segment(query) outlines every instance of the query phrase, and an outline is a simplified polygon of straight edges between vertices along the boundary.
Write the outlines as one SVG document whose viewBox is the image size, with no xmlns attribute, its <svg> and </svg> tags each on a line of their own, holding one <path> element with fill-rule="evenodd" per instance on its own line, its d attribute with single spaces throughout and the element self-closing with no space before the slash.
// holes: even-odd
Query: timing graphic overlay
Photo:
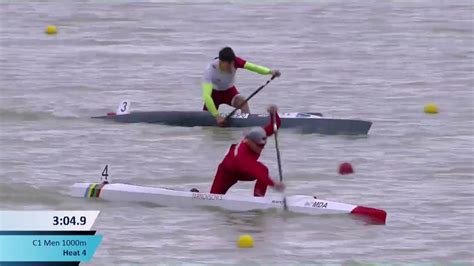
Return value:
<svg viewBox="0 0 474 266">
<path fill-rule="evenodd" d="M 0 211 L 0 265 L 79 265 L 80 262 L 87 262 L 91 260 L 102 239 L 102 235 L 96 235 L 96 231 L 91 229 L 95 221 L 99 214 L 99 211 Z"/>
</svg>

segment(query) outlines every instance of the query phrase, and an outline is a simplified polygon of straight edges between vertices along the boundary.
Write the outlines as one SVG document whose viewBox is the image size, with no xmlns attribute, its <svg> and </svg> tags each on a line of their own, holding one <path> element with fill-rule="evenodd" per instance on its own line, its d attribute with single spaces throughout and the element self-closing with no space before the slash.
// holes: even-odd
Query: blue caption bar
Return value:
<svg viewBox="0 0 474 266">
<path fill-rule="evenodd" d="M 83 236 L 67 235 L 61 236 L 49 235 L 38 235 L 18 236 L 7 235 L 3 236 L 0 236 L 0 261 L 6 262 L 9 261 L 13 262 L 18 261 L 84 261 L 90 261 L 102 239 L 102 235 L 89 235 Z"/>
</svg>

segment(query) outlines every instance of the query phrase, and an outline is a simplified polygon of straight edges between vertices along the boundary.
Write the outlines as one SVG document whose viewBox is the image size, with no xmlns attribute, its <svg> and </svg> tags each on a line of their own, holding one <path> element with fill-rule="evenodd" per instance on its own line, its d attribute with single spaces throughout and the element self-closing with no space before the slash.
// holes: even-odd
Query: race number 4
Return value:
<svg viewBox="0 0 474 266">
<path fill-rule="evenodd" d="M 104 168 L 101 175 L 101 179 L 102 183 L 107 184 L 109 183 L 108 178 L 109 174 L 108 173 L 108 165 L 104 165 L 106 166 Z"/>
<path fill-rule="evenodd" d="M 131 103 L 129 101 L 125 100 L 119 104 L 119 105 L 116 112 L 117 115 L 126 114 L 130 113 L 130 107 Z"/>
</svg>

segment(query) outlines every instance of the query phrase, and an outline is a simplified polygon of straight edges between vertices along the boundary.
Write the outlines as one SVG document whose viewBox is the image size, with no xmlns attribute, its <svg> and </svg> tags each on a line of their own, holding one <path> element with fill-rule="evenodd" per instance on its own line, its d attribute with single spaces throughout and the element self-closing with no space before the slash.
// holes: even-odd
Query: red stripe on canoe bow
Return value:
<svg viewBox="0 0 474 266">
<path fill-rule="evenodd" d="M 362 206 L 358 206 L 352 210 L 351 213 L 357 215 L 366 216 L 364 217 L 370 218 L 371 222 L 373 222 L 379 224 L 385 224 L 386 222 L 387 213 L 383 210 L 372 208 Z"/>
</svg>

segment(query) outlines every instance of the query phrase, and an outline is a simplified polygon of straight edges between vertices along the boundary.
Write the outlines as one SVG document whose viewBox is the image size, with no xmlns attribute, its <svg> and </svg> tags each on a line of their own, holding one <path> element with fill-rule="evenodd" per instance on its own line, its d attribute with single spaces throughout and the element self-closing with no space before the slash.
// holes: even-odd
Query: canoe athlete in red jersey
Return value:
<svg viewBox="0 0 474 266">
<path fill-rule="evenodd" d="M 233 144 L 223 160 L 219 165 L 217 171 L 210 193 L 219 194 L 225 194 L 229 188 L 239 181 L 256 181 L 254 192 L 254 196 L 259 197 L 264 197 L 268 186 L 272 186 L 276 191 L 283 191 L 284 187 L 283 183 L 273 180 L 269 175 L 268 169 L 265 165 L 258 161 L 260 155 L 266 143 L 269 136 L 273 135 L 273 123 L 275 118 L 279 129 L 281 122 L 278 115 L 276 106 L 271 106 L 267 109 L 270 114 L 270 122 L 264 127 L 257 127 L 253 128 L 246 133 L 244 139 L 238 144 Z"/>
</svg>

